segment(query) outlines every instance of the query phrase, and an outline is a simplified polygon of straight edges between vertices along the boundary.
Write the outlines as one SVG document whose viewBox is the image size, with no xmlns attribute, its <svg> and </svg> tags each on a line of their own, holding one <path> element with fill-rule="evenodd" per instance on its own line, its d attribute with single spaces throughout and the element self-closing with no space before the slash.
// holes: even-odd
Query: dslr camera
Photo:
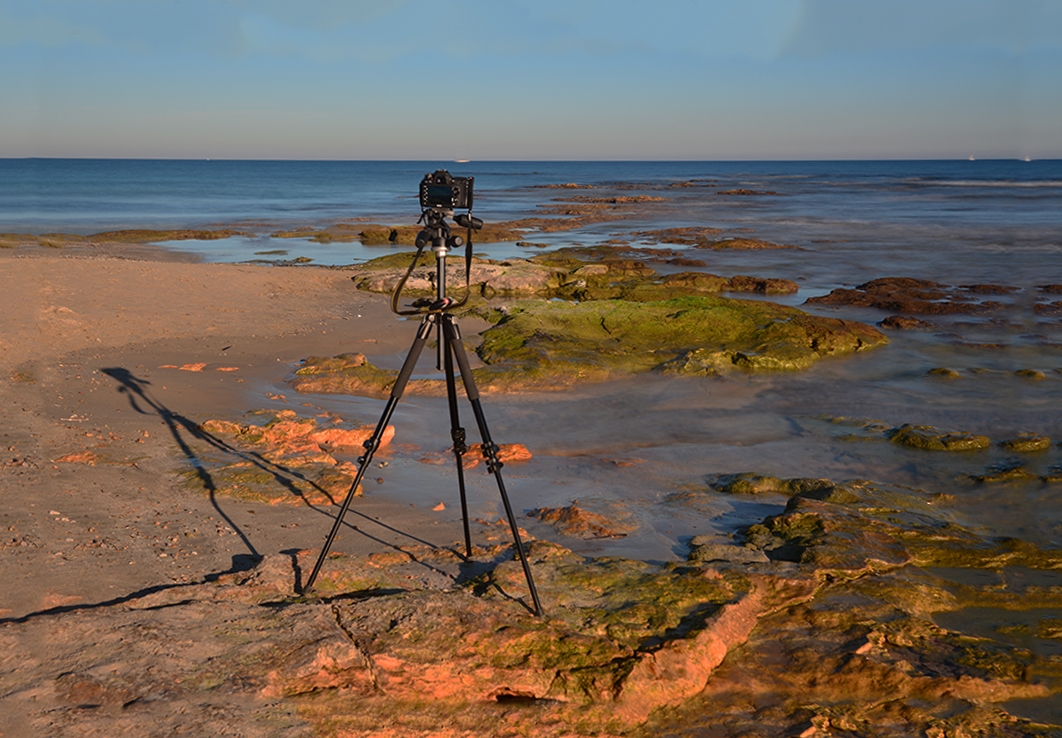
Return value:
<svg viewBox="0 0 1062 738">
<path fill-rule="evenodd" d="M 438 208 L 450 210 L 457 209 L 472 209 L 474 177 L 455 177 L 445 170 L 438 170 L 433 173 L 425 175 L 420 184 L 419 194 L 421 209 Z"/>
</svg>

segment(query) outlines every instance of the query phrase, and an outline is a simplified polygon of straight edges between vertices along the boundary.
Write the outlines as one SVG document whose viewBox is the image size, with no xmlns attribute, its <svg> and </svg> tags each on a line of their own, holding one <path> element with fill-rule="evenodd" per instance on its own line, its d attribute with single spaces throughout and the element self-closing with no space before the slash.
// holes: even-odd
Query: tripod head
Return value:
<svg viewBox="0 0 1062 738">
<path fill-rule="evenodd" d="M 463 305 L 469 297 L 469 281 L 472 253 L 472 232 L 483 228 L 483 220 L 471 216 L 471 211 L 455 215 L 452 208 L 435 205 L 424 208 L 418 222 L 424 225 L 415 240 L 417 251 L 411 264 L 406 273 L 393 290 L 391 297 L 391 310 L 397 314 L 406 315 L 440 312 Z M 436 296 L 434 300 L 426 297 L 419 298 L 411 303 L 412 310 L 399 310 L 398 304 L 402 290 L 424 250 L 430 246 L 436 257 Z M 457 303 L 447 296 L 445 260 L 448 252 L 465 245 L 466 280 L 464 297 Z M 452 234 L 448 218 L 452 219 L 455 224 L 466 229 L 466 238 Z"/>
<path fill-rule="evenodd" d="M 418 223 L 424 223 L 425 227 L 417 235 L 415 244 L 419 250 L 425 248 L 430 242 L 432 250 L 437 253 L 441 250 L 451 250 L 466 243 L 460 236 L 451 235 L 451 230 L 446 218 L 452 218 L 455 224 L 470 231 L 482 229 L 483 221 L 470 215 L 470 212 L 454 215 L 453 210 L 437 207 L 431 207 L 423 210 Z"/>
</svg>

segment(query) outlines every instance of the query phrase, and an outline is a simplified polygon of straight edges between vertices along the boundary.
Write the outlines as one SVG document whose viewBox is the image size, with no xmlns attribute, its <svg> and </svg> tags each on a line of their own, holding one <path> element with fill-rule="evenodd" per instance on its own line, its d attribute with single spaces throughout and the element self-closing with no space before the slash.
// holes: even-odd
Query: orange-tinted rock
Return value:
<svg viewBox="0 0 1062 738">
<path fill-rule="evenodd" d="M 497 454 L 498 459 L 504 463 L 515 463 L 529 461 L 532 457 L 531 452 L 522 443 L 513 443 L 509 444 L 500 444 Z M 467 451 L 463 458 L 463 466 L 467 469 L 476 467 L 483 458 L 482 444 L 478 443 L 469 446 Z"/>
<path fill-rule="evenodd" d="M 570 505 L 562 508 L 541 508 L 529 511 L 528 515 L 550 525 L 561 533 L 573 537 L 586 539 L 623 537 L 637 527 L 618 521 L 611 521 L 603 515 L 583 509 L 574 502 Z"/>
<path fill-rule="evenodd" d="M 344 428 L 340 427 L 320 428 L 315 418 L 298 417 L 292 409 L 266 413 L 272 418 L 262 426 L 222 420 L 208 420 L 200 426 L 202 432 L 232 437 L 233 459 L 220 460 L 214 465 L 206 458 L 199 459 L 203 470 L 187 477 L 192 483 L 203 484 L 205 474 L 212 489 L 218 493 L 275 504 L 284 502 L 322 504 L 336 503 L 348 493 L 358 469 L 348 461 L 339 462 L 332 452 L 358 453 L 374 431 L 374 427 Z M 380 448 L 389 445 L 394 436 L 394 426 L 388 426 L 381 439 Z M 361 486 L 354 492 L 361 495 Z"/>
</svg>

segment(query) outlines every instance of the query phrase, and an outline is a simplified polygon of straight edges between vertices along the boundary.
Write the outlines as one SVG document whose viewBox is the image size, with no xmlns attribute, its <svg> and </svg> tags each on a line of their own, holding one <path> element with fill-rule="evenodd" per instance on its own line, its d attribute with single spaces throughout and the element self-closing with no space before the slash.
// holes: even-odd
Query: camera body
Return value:
<svg viewBox="0 0 1062 738">
<path fill-rule="evenodd" d="M 445 170 L 438 170 L 433 173 L 425 175 L 420 184 L 419 193 L 420 204 L 423 209 L 431 208 L 454 209 L 472 209 L 474 177 L 455 177 Z"/>
</svg>

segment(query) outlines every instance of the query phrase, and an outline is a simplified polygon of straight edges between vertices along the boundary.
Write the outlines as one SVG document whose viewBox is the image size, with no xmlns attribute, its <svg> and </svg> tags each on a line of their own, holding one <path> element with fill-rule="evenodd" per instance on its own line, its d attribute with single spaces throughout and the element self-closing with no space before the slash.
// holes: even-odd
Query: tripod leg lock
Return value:
<svg viewBox="0 0 1062 738">
<path fill-rule="evenodd" d="M 452 429 L 451 433 L 453 442 L 453 448 L 456 454 L 462 455 L 467 452 L 468 448 L 466 444 L 466 430 L 460 426 Z"/>
<path fill-rule="evenodd" d="M 366 454 L 358 457 L 357 462 L 359 466 L 363 466 L 367 458 L 378 450 L 378 443 L 374 435 L 363 442 L 363 446 L 366 450 Z"/>
<path fill-rule="evenodd" d="M 482 444 L 482 452 L 487 464 L 487 468 L 490 473 L 496 473 L 504 466 L 503 462 L 498 458 L 500 448 L 496 443 L 491 442 Z"/>
</svg>

